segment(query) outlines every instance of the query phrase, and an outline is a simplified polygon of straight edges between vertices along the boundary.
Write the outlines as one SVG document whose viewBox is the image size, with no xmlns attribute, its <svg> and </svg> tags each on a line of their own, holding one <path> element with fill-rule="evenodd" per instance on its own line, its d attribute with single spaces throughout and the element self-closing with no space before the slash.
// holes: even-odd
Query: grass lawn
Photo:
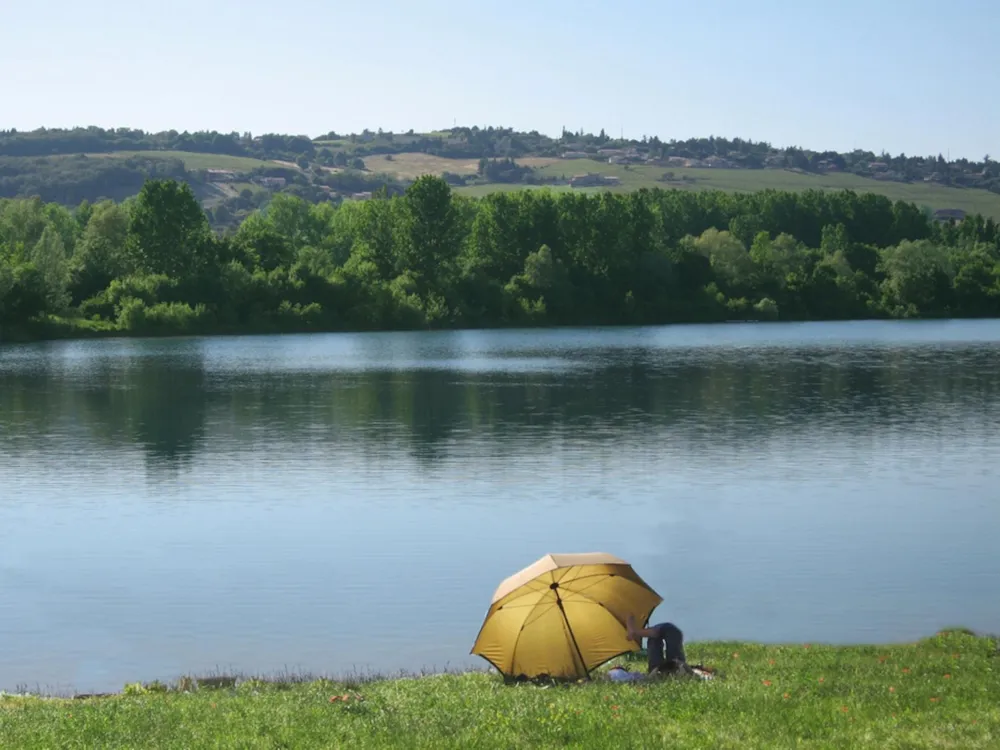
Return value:
<svg viewBox="0 0 1000 750">
<path fill-rule="evenodd" d="M 349 683 L 323 681 L 277 684 L 249 681 L 225 688 L 144 692 L 134 687 L 116 696 L 78 700 L 12 696 L 0 697 L 0 748 L 225 748 L 440 747 L 527 748 L 573 746 L 599 747 L 781 748 L 1000 748 L 1000 656 L 997 641 L 953 630 L 910 645 L 833 647 L 816 645 L 765 646 L 747 643 L 698 643 L 688 646 L 688 659 L 721 669 L 721 678 L 707 682 L 676 678 L 648 684 L 612 684 L 604 680 L 566 686 L 503 685 L 498 676 L 480 673 Z"/>
<path fill-rule="evenodd" d="M 222 169 L 238 171 L 249 171 L 255 168 L 267 166 L 273 167 L 282 165 L 275 162 L 255 159 L 247 157 L 179 151 L 168 151 L 147 150 L 143 151 L 123 151 L 107 153 L 90 153 L 85 155 L 92 158 L 112 158 L 123 159 L 133 156 L 139 156 L 153 158 L 177 158 L 183 161 L 186 169 L 192 170 L 205 169 Z"/>
</svg>

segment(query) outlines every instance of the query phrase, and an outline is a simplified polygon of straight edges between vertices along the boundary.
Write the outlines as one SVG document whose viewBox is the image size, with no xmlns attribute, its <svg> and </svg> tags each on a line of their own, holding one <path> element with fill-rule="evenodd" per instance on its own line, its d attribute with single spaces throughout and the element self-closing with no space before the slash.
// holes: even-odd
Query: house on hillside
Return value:
<svg viewBox="0 0 1000 750">
<path fill-rule="evenodd" d="M 602 149 L 598 153 L 608 158 L 608 163 L 613 164 L 620 164 L 639 163 L 645 161 L 645 155 L 633 146 L 627 149 Z"/>
<path fill-rule="evenodd" d="M 965 210 L 952 208 L 950 209 L 941 209 L 934 211 L 933 217 L 939 221 L 962 221 L 966 216 Z"/>
<path fill-rule="evenodd" d="M 733 168 L 733 164 L 725 159 L 712 155 L 703 160 L 703 166 L 710 168 L 722 168 L 726 169 Z"/>
<path fill-rule="evenodd" d="M 888 170 L 888 165 L 884 162 L 870 162 L 868 166 L 872 172 L 884 172 Z"/>
<path fill-rule="evenodd" d="M 234 182 L 236 179 L 236 174 L 233 170 L 211 169 L 206 169 L 206 180 L 209 182 Z"/>
<path fill-rule="evenodd" d="M 352 194 L 351 198 L 354 200 L 368 200 L 372 198 L 372 191 L 364 191 L 362 192 L 356 192 Z"/>
<path fill-rule="evenodd" d="M 569 159 L 577 159 L 586 158 L 590 156 L 587 152 L 583 151 L 577 151 L 566 151 L 562 153 L 562 158 Z"/>
<path fill-rule="evenodd" d="M 287 182 L 286 178 L 280 177 L 258 177 L 253 181 L 262 187 L 270 189 L 279 189 L 284 188 Z"/>
</svg>

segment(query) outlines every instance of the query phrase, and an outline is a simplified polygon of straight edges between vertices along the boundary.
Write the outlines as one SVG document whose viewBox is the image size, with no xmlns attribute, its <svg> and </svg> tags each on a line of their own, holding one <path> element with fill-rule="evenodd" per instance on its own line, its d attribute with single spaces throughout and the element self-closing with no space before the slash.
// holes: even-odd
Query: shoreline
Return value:
<svg viewBox="0 0 1000 750">
<path fill-rule="evenodd" d="M 822 319 L 755 320 L 746 319 L 704 320 L 680 320 L 657 323 L 604 323 L 584 322 L 568 324 L 547 323 L 533 326 L 521 323 L 486 326 L 396 327 L 373 327 L 367 328 L 345 327 L 316 328 L 244 327 L 207 327 L 201 330 L 182 331 L 144 330 L 132 331 L 107 324 L 96 324 L 91 321 L 65 318 L 34 322 L 28 325 L 0 327 L 0 346 L 63 341 L 207 338 L 235 338 L 290 335 L 329 335 L 516 331 L 579 330 L 606 330 L 703 326 L 716 327 L 738 325 L 766 326 L 865 323 L 886 323 L 915 325 L 933 323 L 1000 322 L 1000 317 L 926 317 L 907 318 L 873 317 Z"/>
<path fill-rule="evenodd" d="M 390 672 L 376 670 L 329 673 L 284 670 L 268 673 L 216 670 L 199 675 L 194 673 L 172 677 L 126 683 L 119 691 L 90 690 L 81 692 L 70 687 L 64 690 L 31 690 L 24 682 L 11 690 L 0 689 L 0 699 L 15 697 L 54 700 L 77 700 L 89 698 L 105 698 L 126 695 L 129 691 L 154 693 L 191 692 L 200 689 L 236 688 L 244 684 L 283 686 L 322 683 L 334 685 L 361 685 L 446 677 L 486 676 L 502 682 L 501 674 L 491 665 L 485 663 L 481 666 L 441 669 L 426 667 L 413 670 L 402 669 Z M 729 649 L 782 650 L 802 648 L 848 653 L 860 650 L 894 649 L 917 646 L 932 639 L 960 636 L 993 643 L 1000 668 L 1000 634 L 978 632 L 966 627 L 957 626 L 940 630 L 933 635 L 914 641 L 898 641 L 878 643 L 770 643 L 734 640 L 692 641 L 685 643 L 685 649 L 695 654 Z M 646 654 L 645 648 L 612 659 L 594 669 L 592 675 L 598 678 L 616 664 L 627 664 L 632 671 L 644 671 Z M 689 663 L 698 663 L 699 659 L 689 657 Z"/>
<path fill-rule="evenodd" d="M 259 673 L 235 671 L 209 671 L 201 675 L 195 673 L 167 679 L 161 678 L 145 681 L 126 682 L 118 691 L 93 690 L 79 691 L 72 688 L 60 689 L 31 689 L 29 684 L 19 684 L 12 690 L 0 689 L 0 700 L 7 698 L 24 698 L 64 701 L 117 697 L 132 693 L 151 693 L 192 692 L 197 690 L 237 688 L 244 684 L 265 685 L 279 687 L 310 684 L 357 685 L 426 679 L 440 677 L 460 677 L 472 675 L 498 675 L 492 667 L 485 665 L 481 667 L 405 670 L 388 672 L 373 670 L 336 673 L 322 673 L 287 671 L 280 670 L 270 673 Z"/>
<path fill-rule="evenodd" d="M 830 646 L 815 644 L 762 645 L 743 641 L 687 643 L 688 660 L 718 670 L 710 681 L 680 677 L 625 683 L 599 679 L 579 684 L 505 683 L 496 673 L 468 672 L 411 677 L 380 676 L 365 682 L 308 681 L 267 682 L 257 679 L 168 690 L 162 684 L 131 684 L 113 695 L 70 698 L 0 695 L 0 747 L 326 748 L 335 747 L 465 748 L 476 747 L 696 747 L 747 750 L 780 747 L 876 749 L 887 747 L 989 749 L 1000 745 L 1000 639 L 951 628 L 911 644 Z M 644 659 L 626 659 L 631 670 L 644 671 Z"/>
</svg>

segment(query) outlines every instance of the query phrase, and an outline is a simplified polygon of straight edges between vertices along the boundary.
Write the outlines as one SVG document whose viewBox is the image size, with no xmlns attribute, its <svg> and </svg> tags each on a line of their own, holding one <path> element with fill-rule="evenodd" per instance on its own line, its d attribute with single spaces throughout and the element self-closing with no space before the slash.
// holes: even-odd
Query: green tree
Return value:
<svg viewBox="0 0 1000 750">
<path fill-rule="evenodd" d="M 191 277 L 202 271 L 210 263 L 213 246 L 207 218 L 189 185 L 171 180 L 149 180 L 130 206 L 126 246 L 126 251 L 133 266 L 143 273 L 164 274 L 179 278 Z"/>
<path fill-rule="evenodd" d="M 553 322 L 562 322 L 569 318 L 571 287 L 568 272 L 563 263 L 554 257 L 552 249 L 545 245 L 526 257 L 523 272 L 513 277 L 505 288 L 515 304 L 515 310 L 512 316 L 514 321 L 521 319 L 541 323 L 547 319 Z"/>
<path fill-rule="evenodd" d="M 89 217 L 70 263 L 70 289 L 73 302 L 77 304 L 107 288 L 114 279 L 127 274 L 130 270 L 126 256 L 126 243 L 128 234 L 129 216 L 123 205 L 109 201 L 104 201 L 90 208 Z"/>
<path fill-rule="evenodd" d="M 36 245 L 48 224 L 48 220 L 45 211 L 45 204 L 39 199 L 34 198 L 25 200 L 0 201 L 0 244 L 6 244 L 10 249 L 19 248 L 19 253 L 27 254 L 28 250 Z"/>
<path fill-rule="evenodd" d="M 261 268 L 267 272 L 290 263 L 295 254 L 294 240 L 281 232 L 275 227 L 271 216 L 266 217 L 258 211 L 251 214 L 242 222 L 233 238 L 233 243 L 237 256 L 250 268 Z M 290 221 L 284 225 L 287 231 L 293 229 Z"/>
<path fill-rule="evenodd" d="M 327 227 L 321 214 L 302 198 L 282 193 L 274 196 L 263 213 L 270 227 L 287 242 L 294 253 L 306 246 L 317 246 L 322 244 Z"/>
<path fill-rule="evenodd" d="M 415 273 L 422 290 L 443 291 L 452 279 L 462 243 L 462 228 L 459 224 L 459 216 L 453 201 L 451 189 L 442 178 L 426 175 L 419 178 L 410 186 L 402 200 L 402 209 L 400 217 L 400 242 L 399 253 L 401 270 L 407 270 Z"/>
<path fill-rule="evenodd" d="M 94 208 L 90 201 L 84 200 L 79 205 L 74 213 L 74 217 L 78 225 L 78 229 L 82 232 L 88 224 L 93 213 Z"/>
<path fill-rule="evenodd" d="M 965 315 L 976 317 L 1000 317 L 1000 260 L 991 253 L 988 248 L 981 245 L 962 248 L 963 252 L 956 253 L 957 257 L 954 262 L 957 269 L 954 279 L 955 307 Z"/>
<path fill-rule="evenodd" d="M 693 248 L 709 259 L 712 269 L 718 278 L 728 286 L 734 289 L 747 286 L 751 280 L 754 270 L 753 260 L 742 242 L 728 231 L 719 231 L 713 227 L 704 231 L 699 237 L 690 239 Z"/>
<path fill-rule="evenodd" d="M 388 281 L 404 269 L 400 257 L 399 245 L 401 238 L 399 234 L 400 222 L 399 202 L 387 200 L 372 200 L 361 203 L 357 209 L 356 240 L 357 245 L 351 250 L 351 255 L 365 258 L 373 263 L 379 279 Z"/>
<path fill-rule="evenodd" d="M 945 249 L 928 240 L 903 241 L 897 245 L 885 248 L 882 252 L 881 269 L 886 275 L 882 285 L 884 308 L 895 317 L 916 317 L 920 315 L 945 315 L 950 307 L 952 292 L 952 279 L 955 274 L 952 262 Z"/>
<path fill-rule="evenodd" d="M 29 259 L 41 276 L 45 291 L 46 308 L 52 312 L 61 312 L 71 303 L 67 289 L 69 282 L 69 265 L 65 245 L 54 226 L 47 226 L 30 254 Z"/>
<path fill-rule="evenodd" d="M 478 203 L 472 225 L 465 256 L 466 269 L 471 273 L 480 272 L 493 279 L 509 279 L 523 267 L 526 243 L 535 239 L 533 235 L 536 224 L 530 204 L 535 196 L 529 191 L 518 193 L 492 193 Z"/>
<path fill-rule="evenodd" d="M 0 261 L 0 324 L 22 324 L 47 311 L 47 301 L 48 289 L 42 274 L 31 263 L 7 263 Z"/>
</svg>

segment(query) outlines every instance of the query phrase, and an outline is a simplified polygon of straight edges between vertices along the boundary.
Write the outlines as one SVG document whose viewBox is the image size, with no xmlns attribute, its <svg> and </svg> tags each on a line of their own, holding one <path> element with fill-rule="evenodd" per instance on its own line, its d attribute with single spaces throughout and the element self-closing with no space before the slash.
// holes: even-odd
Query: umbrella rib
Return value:
<svg viewBox="0 0 1000 750">
<path fill-rule="evenodd" d="M 597 572 L 579 576 L 572 580 L 577 581 L 593 578 L 597 578 L 600 579 L 612 577 L 620 578 L 634 584 L 639 585 L 638 583 L 627 576 L 617 573 Z"/>
<path fill-rule="evenodd" d="M 530 614 L 522 623 L 514 640 L 513 648 L 511 650 L 511 671 L 513 671 L 513 666 L 517 650 L 521 636 L 529 623 Z M 549 611 L 555 605 L 554 603 L 549 605 L 545 612 Z M 531 622 L 537 621 L 544 612 L 535 617 Z M 565 620 L 565 613 L 562 614 Z M 537 604 L 531 606 L 539 606 Z M 521 605 L 525 607 L 529 605 Z"/>
<path fill-rule="evenodd" d="M 590 578 L 598 579 L 582 588 L 573 588 L 561 586 L 561 590 L 586 596 L 585 592 L 594 586 L 598 585 L 604 580 L 611 576 L 607 574 L 601 573 L 574 579 L 573 583 Z M 621 580 L 641 589 L 649 591 L 656 596 L 660 595 L 651 589 L 646 585 L 634 581 L 624 576 L 613 576 L 621 579 Z"/>
<path fill-rule="evenodd" d="M 507 605 L 507 603 L 500 608 L 504 610 L 519 608 L 531 608 L 539 606 L 544 602 L 538 601 L 539 602 Z"/>
<path fill-rule="evenodd" d="M 595 574 L 590 576 L 582 576 L 573 581 L 580 581 L 591 578 L 596 578 L 598 579 L 584 589 L 580 589 L 583 591 L 590 587 L 599 583 L 605 578 L 612 577 L 618 578 L 622 581 L 634 586 L 648 591 L 656 596 L 660 595 L 649 587 L 648 584 L 638 582 L 626 576 L 620 576 L 616 575 L 610 576 L 606 574 Z M 571 588 L 563 589 L 572 592 L 578 590 Z"/>
<path fill-rule="evenodd" d="M 578 594 L 582 599 L 599 606 L 609 613 L 619 624 L 624 625 L 613 612 L 602 602 L 587 594 L 586 591 L 599 583 L 601 581 L 597 581 L 587 586 L 583 590 L 567 589 L 560 589 L 571 594 Z M 649 590 L 648 587 L 643 587 L 630 579 L 622 578 L 635 586 Z M 570 600 L 568 596 L 566 600 Z M 583 603 L 578 601 L 577 603 Z M 589 577 L 593 576 L 585 576 Z"/>
<path fill-rule="evenodd" d="M 597 578 L 599 579 L 580 589 L 560 587 L 562 590 L 590 598 L 585 592 L 594 586 L 598 585 L 607 576 L 603 574 L 602 575 L 586 576 L 574 580 L 578 581 L 587 578 Z M 625 577 L 621 577 L 623 581 L 626 581 L 632 585 L 653 592 L 656 596 L 660 596 L 646 586 L 645 587 Z"/>
<path fill-rule="evenodd" d="M 592 587 L 598 585 L 603 581 L 605 577 L 595 576 L 592 577 L 597 579 L 590 583 L 585 587 L 581 589 L 562 588 L 562 590 L 567 591 L 573 593 L 582 593 Z M 575 579 L 575 581 L 579 581 L 590 577 L 582 577 L 584 578 Z"/>
<path fill-rule="evenodd" d="M 537 583 L 534 581 L 529 581 L 508 594 L 503 599 L 512 597 L 511 601 L 515 601 L 531 594 L 537 593 L 546 589 L 547 585 L 543 583 Z M 523 591 L 522 589 L 527 589 Z"/>
<path fill-rule="evenodd" d="M 557 590 L 556 595 L 556 603 L 561 613 L 571 640 L 586 676 L 589 680 L 589 670 L 572 628 L 570 624 Z"/>
<path fill-rule="evenodd" d="M 528 615 L 522 624 L 521 631 L 528 625 L 533 623 L 539 619 L 556 605 L 555 603 L 550 603 L 547 607 L 536 614 L 534 613 Z"/>
</svg>

